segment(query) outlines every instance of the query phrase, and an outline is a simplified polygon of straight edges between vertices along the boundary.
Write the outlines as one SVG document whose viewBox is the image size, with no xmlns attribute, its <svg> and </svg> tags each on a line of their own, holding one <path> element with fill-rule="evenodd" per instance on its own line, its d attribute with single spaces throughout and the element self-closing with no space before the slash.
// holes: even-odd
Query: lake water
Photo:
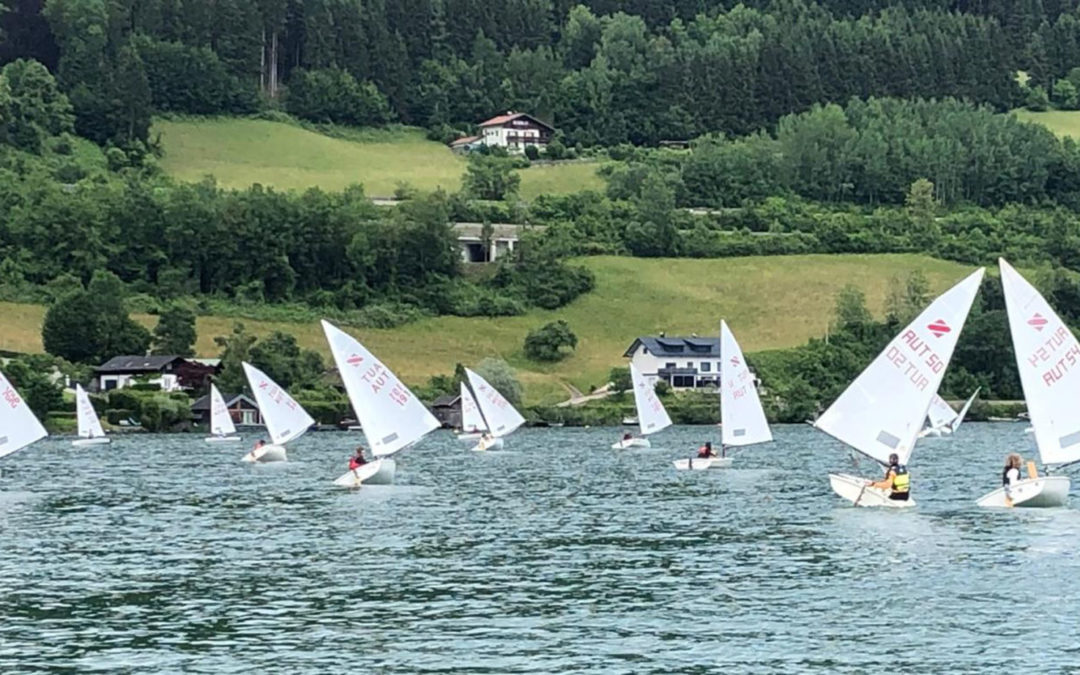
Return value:
<svg viewBox="0 0 1080 675">
<path fill-rule="evenodd" d="M 911 462 L 916 510 L 853 509 L 830 492 L 826 473 L 853 470 L 851 458 L 836 442 L 805 426 L 776 427 L 777 442 L 744 451 L 730 470 L 675 472 L 670 461 L 705 439 L 718 440 L 715 427 L 676 427 L 660 434 L 652 451 L 611 451 L 622 429 L 529 429 L 509 437 L 504 454 L 479 455 L 441 430 L 399 459 L 398 485 L 349 492 L 332 488 L 359 434 L 310 433 L 294 445 L 287 465 L 250 466 L 237 461 L 248 447 L 209 446 L 196 436 L 128 436 L 103 449 L 73 449 L 69 439 L 49 439 L 0 463 L 0 672 L 379 673 L 464 672 L 488 673 L 918 672 L 1060 672 L 1080 666 L 1079 513 L 1072 509 L 991 512 L 974 508 L 974 499 L 997 486 L 1005 452 L 1033 450 L 1022 424 L 970 424 L 954 438 L 921 441 Z M 862 473 L 878 475 L 876 465 L 864 459 Z"/>
</svg>

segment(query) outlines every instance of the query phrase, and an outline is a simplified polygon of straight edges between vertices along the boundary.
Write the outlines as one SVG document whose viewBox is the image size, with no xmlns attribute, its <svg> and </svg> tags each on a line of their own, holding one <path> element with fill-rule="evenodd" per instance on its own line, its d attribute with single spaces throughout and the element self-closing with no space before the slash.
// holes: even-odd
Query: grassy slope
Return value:
<svg viewBox="0 0 1080 675">
<path fill-rule="evenodd" d="M 424 191 L 441 187 L 452 192 L 460 187 L 466 161 L 441 144 L 427 140 L 419 130 L 409 129 L 356 132 L 356 139 L 333 138 L 289 124 L 262 120 L 217 118 L 200 120 L 157 120 L 152 133 L 160 133 L 165 152 L 162 164 L 165 170 L 179 179 L 194 181 L 211 174 L 225 187 L 243 188 L 255 183 L 286 189 L 303 189 L 314 186 L 329 190 L 339 190 L 353 183 L 362 183 L 370 196 L 390 196 L 399 182 L 407 182 Z M 602 189 L 602 180 L 595 174 L 596 164 L 577 163 L 552 166 L 539 166 L 522 171 L 522 195 L 530 199 L 544 192 L 573 192 L 589 188 Z"/>
<path fill-rule="evenodd" d="M 560 382 L 570 382 L 584 390 L 604 382 L 611 367 L 623 364 L 622 353 L 635 336 L 665 331 L 669 334 L 715 334 L 720 318 L 726 318 L 746 351 L 794 346 L 823 333 L 831 317 L 835 293 L 846 283 L 854 283 L 866 293 L 868 307 L 880 315 L 890 277 L 922 269 L 936 292 L 968 274 L 969 267 L 915 255 L 812 255 L 808 256 L 739 258 L 707 260 L 600 257 L 581 261 L 597 274 L 597 289 L 560 311 L 534 311 L 525 316 L 495 319 L 440 317 L 389 330 L 352 331 L 408 382 L 421 382 L 433 374 L 451 372 L 456 361 L 472 364 L 486 356 L 502 356 L 518 368 L 531 402 L 552 401 L 566 398 Z M 579 338 L 578 350 L 559 364 L 540 365 L 525 361 L 520 352 L 526 332 L 556 318 L 566 319 Z M 40 351 L 41 307 L 0 303 L 0 315 L 13 318 L 0 334 L 0 350 Z M 293 333 L 304 346 L 327 352 L 318 324 L 279 324 L 244 320 L 249 330 L 260 335 L 278 328 Z M 198 352 L 209 357 L 217 354 L 212 337 L 227 334 L 235 320 L 221 317 L 200 317 Z M 150 326 L 153 317 L 138 317 Z"/>
<path fill-rule="evenodd" d="M 1058 136 L 1069 136 L 1080 139 L 1080 111 L 1058 111 L 1034 112 L 1023 109 L 1019 109 L 1013 112 L 1021 120 L 1043 124 Z"/>
</svg>

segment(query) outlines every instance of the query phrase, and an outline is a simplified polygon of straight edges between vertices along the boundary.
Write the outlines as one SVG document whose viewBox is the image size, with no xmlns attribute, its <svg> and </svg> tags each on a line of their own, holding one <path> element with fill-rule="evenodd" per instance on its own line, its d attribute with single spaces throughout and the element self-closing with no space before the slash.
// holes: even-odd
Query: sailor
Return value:
<svg viewBox="0 0 1080 675">
<path fill-rule="evenodd" d="M 626 442 L 632 440 L 633 436 L 629 433 L 625 433 L 622 439 L 623 442 Z"/>
<path fill-rule="evenodd" d="M 1002 475 L 1002 482 L 1005 493 L 1005 505 L 1011 507 L 1013 503 L 1011 490 L 1013 486 L 1021 480 L 1021 473 L 1020 469 L 1022 460 L 1020 455 L 1016 453 L 1012 453 L 1007 456 L 1004 469 Z"/>
<path fill-rule="evenodd" d="M 266 445 L 265 441 L 261 439 L 260 439 L 255 442 L 252 452 L 254 452 L 253 453 L 260 449 Z"/>
<path fill-rule="evenodd" d="M 365 465 L 367 461 L 363 453 L 363 446 L 357 446 L 354 456 L 350 457 L 349 464 L 349 470 L 353 471 Z"/>
<path fill-rule="evenodd" d="M 899 463 L 898 454 L 892 453 L 889 457 L 889 465 L 884 479 L 877 482 L 871 482 L 869 486 L 884 490 L 889 490 L 889 499 L 905 501 L 909 499 L 910 485 L 910 478 L 906 466 Z"/>
<path fill-rule="evenodd" d="M 711 442 L 707 442 L 698 449 L 697 458 L 708 458 L 717 456 L 712 447 Z"/>
</svg>

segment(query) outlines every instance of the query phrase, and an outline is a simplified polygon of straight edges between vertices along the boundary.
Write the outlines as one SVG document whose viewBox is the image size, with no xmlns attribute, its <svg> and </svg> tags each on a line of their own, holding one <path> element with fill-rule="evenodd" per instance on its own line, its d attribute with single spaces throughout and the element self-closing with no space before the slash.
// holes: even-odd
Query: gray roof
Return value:
<svg viewBox="0 0 1080 675">
<path fill-rule="evenodd" d="M 439 397 L 433 402 L 431 407 L 435 408 L 440 407 L 451 407 L 456 406 L 460 398 L 460 394 L 450 394 L 448 395 L 444 395 Z"/>
<path fill-rule="evenodd" d="M 244 394 L 235 394 L 221 393 L 227 407 L 232 407 L 235 402 L 239 399 L 246 402 L 254 409 L 258 409 L 257 403 Z M 193 411 L 210 410 L 211 406 L 210 401 L 210 395 L 206 394 L 192 403 L 191 408 Z"/>
<path fill-rule="evenodd" d="M 94 370 L 99 373 L 126 373 L 149 372 L 160 372 L 168 365 L 178 360 L 182 360 L 182 356 L 174 355 L 151 356 L 139 355 L 125 355 L 114 357 Z"/>
<path fill-rule="evenodd" d="M 674 337 L 644 336 L 636 338 L 623 355 L 630 358 L 639 346 L 643 345 L 650 354 L 660 357 L 679 357 L 683 356 L 700 357 L 720 357 L 720 337 L 705 338 L 693 337 Z"/>
</svg>

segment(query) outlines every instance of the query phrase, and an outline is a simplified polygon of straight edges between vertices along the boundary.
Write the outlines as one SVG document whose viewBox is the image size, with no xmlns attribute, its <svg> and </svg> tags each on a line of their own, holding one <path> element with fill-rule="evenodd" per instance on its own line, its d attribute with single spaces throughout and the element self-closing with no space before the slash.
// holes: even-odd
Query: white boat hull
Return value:
<svg viewBox="0 0 1080 675">
<path fill-rule="evenodd" d="M 482 452 L 487 451 L 500 450 L 505 446 L 502 438 L 497 437 L 486 443 L 482 441 L 472 448 L 473 451 Z"/>
<path fill-rule="evenodd" d="M 1070 479 L 1066 476 L 1056 475 L 1022 480 L 1013 485 L 1010 490 L 1014 507 L 1060 507 L 1066 504 L 1070 487 Z M 976 503 L 979 507 L 996 508 L 1007 508 L 1005 491 L 1003 487 L 982 496 Z"/>
<path fill-rule="evenodd" d="M 953 432 L 947 427 L 935 428 L 926 428 L 919 433 L 919 438 L 938 438 L 949 435 Z"/>
<path fill-rule="evenodd" d="M 269 444 L 253 450 L 243 457 L 243 461 L 251 463 L 266 463 L 287 461 L 287 454 L 284 446 L 272 445 Z"/>
<path fill-rule="evenodd" d="M 908 500 L 894 500 L 889 498 L 890 491 L 869 487 L 870 481 L 864 478 L 843 474 L 830 474 L 829 477 L 832 488 L 838 495 L 858 506 L 867 507 L 905 508 L 916 506 L 915 502 L 910 496 Z"/>
<path fill-rule="evenodd" d="M 456 435 L 457 440 L 465 442 L 470 441 L 474 441 L 482 437 L 482 433 L 476 432 L 478 433 L 460 433 Z"/>
<path fill-rule="evenodd" d="M 363 485 L 384 485 L 393 484 L 396 471 L 396 463 L 394 459 L 386 458 L 367 463 L 357 469 L 348 471 L 333 482 L 336 486 L 347 488 L 357 488 Z"/>
<path fill-rule="evenodd" d="M 651 444 L 649 440 L 645 438 L 633 438 L 625 440 L 621 440 L 613 444 L 610 448 L 614 449 L 643 448 L 651 448 Z"/>
<path fill-rule="evenodd" d="M 91 438 L 80 438 L 73 441 L 72 444 L 75 447 L 81 447 L 107 444 L 111 443 L 111 439 L 107 437 L 95 437 Z"/>
<path fill-rule="evenodd" d="M 699 458 L 698 457 L 683 459 L 674 461 L 674 465 L 677 470 L 702 470 L 720 468 L 728 468 L 732 466 L 733 457 L 723 457 Z"/>
<path fill-rule="evenodd" d="M 231 443 L 238 442 L 242 441 L 242 437 L 238 436 L 212 436 L 204 439 L 206 443 Z"/>
</svg>

